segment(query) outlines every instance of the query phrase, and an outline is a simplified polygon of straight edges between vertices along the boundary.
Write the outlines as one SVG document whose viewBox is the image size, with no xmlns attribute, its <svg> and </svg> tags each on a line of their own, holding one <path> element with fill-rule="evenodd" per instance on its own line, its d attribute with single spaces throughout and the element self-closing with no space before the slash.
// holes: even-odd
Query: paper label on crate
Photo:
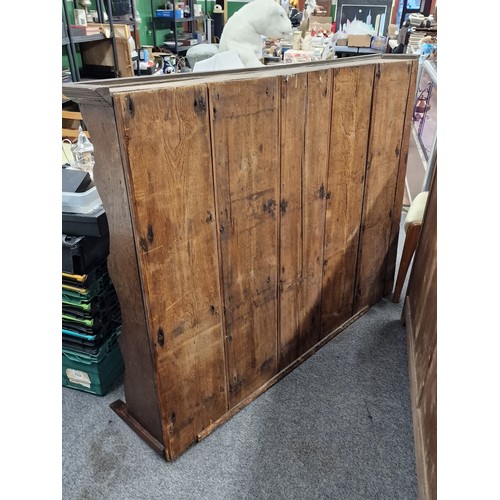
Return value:
<svg viewBox="0 0 500 500">
<path fill-rule="evenodd" d="M 68 368 L 66 370 L 66 374 L 68 378 L 71 383 L 83 385 L 87 388 L 91 388 L 91 381 L 87 373 L 81 371 Z"/>
</svg>

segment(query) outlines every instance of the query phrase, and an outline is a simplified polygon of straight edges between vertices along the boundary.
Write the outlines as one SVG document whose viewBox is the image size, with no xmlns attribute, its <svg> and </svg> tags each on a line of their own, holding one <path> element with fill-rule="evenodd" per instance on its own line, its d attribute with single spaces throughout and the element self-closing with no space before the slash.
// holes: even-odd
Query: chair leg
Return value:
<svg viewBox="0 0 500 500">
<path fill-rule="evenodd" d="M 410 224 L 406 231 L 406 235 L 401 259 L 398 273 L 392 299 L 393 304 L 399 302 L 402 289 L 406 276 L 410 264 L 418 242 L 421 227 L 421 223 L 414 224 Z"/>
</svg>

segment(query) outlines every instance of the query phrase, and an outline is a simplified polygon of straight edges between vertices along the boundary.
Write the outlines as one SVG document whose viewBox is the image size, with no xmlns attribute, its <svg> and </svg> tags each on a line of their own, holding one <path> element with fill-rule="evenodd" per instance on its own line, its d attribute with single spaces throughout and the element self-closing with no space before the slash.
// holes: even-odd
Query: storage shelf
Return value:
<svg viewBox="0 0 500 500">
<path fill-rule="evenodd" d="M 101 40 L 108 39 L 101 33 L 101 34 L 87 35 L 73 36 L 71 40 L 75 43 L 82 43 Z"/>
<path fill-rule="evenodd" d="M 197 21 L 204 26 L 199 30 L 204 33 L 206 38 L 208 28 L 208 24 L 211 18 L 208 12 L 208 7 L 207 0 L 202 0 L 204 4 L 202 15 L 194 15 L 194 7 L 195 0 L 186 0 L 186 4 L 190 10 L 190 16 L 178 18 L 159 16 L 155 15 L 158 7 L 157 2 L 150 1 L 152 15 L 151 19 L 152 23 L 153 45 L 165 47 L 172 53 L 184 53 L 194 45 L 184 46 L 179 44 L 179 37 L 184 38 L 179 32 L 188 33 L 194 33 Z M 176 42 L 169 46 L 165 44 L 163 36 L 165 30 L 169 30 L 173 31 L 173 38 L 168 42 Z M 173 8 L 172 17 L 177 11 L 176 7 L 179 3 L 179 0 L 173 0 Z M 157 40 L 157 32 L 162 34 L 163 41 Z M 189 29 L 184 29 L 185 23 L 193 23 L 188 25 Z"/>
<path fill-rule="evenodd" d="M 114 19 L 113 17 L 113 24 L 123 24 L 129 26 L 134 26 L 139 23 L 133 20 L 126 20 Z"/>
<path fill-rule="evenodd" d="M 117 68 L 118 62 L 118 58 L 116 38 L 113 28 L 114 25 L 119 24 L 128 26 L 127 30 L 131 32 L 137 44 L 138 27 L 136 19 L 130 19 L 118 20 L 113 17 L 109 17 L 107 21 L 105 19 L 107 10 L 112 10 L 111 5 L 109 0 L 93 0 L 97 10 L 98 24 L 104 28 L 104 32 L 94 32 L 91 34 L 85 34 L 84 30 L 78 28 L 73 19 L 69 14 L 71 8 L 70 4 L 76 5 L 76 2 L 70 2 L 63 0 L 62 3 L 63 8 L 62 31 L 62 46 L 67 48 L 67 55 L 72 76 L 73 81 L 77 82 L 81 80 L 80 70 L 77 63 L 77 54 L 79 50 L 83 58 L 83 53 L 92 48 L 86 43 L 107 40 L 110 44 L 103 44 L 103 48 L 112 50 L 113 67 Z M 133 1 L 129 0 L 131 8 L 133 8 Z M 127 65 L 127 72 L 130 68 Z M 70 27 L 75 26 L 73 30 Z"/>
<path fill-rule="evenodd" d="M 166 45 L 166 43 L 165 42 L 162 46 L 174 53 L 186 51 L 192 46 L 186 46 L 180 45 L 179 44 L 177 48 L 170 46 Z"/>
<path fill-rule="evenodd" d="M 158 20 L 162 20 L 170 22 L 180 23 L 192 21 L 198 21 L 207 19 L 210 17 L 207 15 L 202 15 L 204 16 L 190 17 L 186 17 L 174 19 L 172 18 L 161 16 L 155 16 L 153 17 L 155 21 Z"/>
<path fill-rule="evenodd" d="M 161 45 L 164 47 L 169 50 L 173 52 L 179 52 L 186 51 L 190 48 L 199 45 L 205 44 L 208 42 L 206 41 L 202 42 L 200 42 L 196 44 L 192 45 L 185 45 L 187 46 L 182 45 L 178 45 L 177 49 L 176 49 L 173 47 L 166 45 L 167 42 L 165 42 Z"/>
</svg>

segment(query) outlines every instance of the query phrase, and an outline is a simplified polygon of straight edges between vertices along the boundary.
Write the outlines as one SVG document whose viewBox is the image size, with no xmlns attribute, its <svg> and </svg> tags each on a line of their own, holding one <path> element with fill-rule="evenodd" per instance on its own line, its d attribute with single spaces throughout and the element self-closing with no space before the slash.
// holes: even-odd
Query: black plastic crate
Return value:
<svg viewBox="0 0 500 500">
<path fill-rule="evenodd" d="M 109 230 L 107 218 L 104 208 L 101 206 L 89 213 L 84 214 L 80 213 L 72 213 L 62 212 L 62 232 L 67 235 L 72 235 L 96 237 L 104 237 L 109 238 Z"/>
<path fill-rule="evenodd" d="M 62 271 L 71 274 L 84 275 L 90 272 L 93 268 L 102 264 L 106 259 L 109 254 L 109 238 L 105 238 L 84 236 L 75 236 L 62 234 Z"/>
</svg>

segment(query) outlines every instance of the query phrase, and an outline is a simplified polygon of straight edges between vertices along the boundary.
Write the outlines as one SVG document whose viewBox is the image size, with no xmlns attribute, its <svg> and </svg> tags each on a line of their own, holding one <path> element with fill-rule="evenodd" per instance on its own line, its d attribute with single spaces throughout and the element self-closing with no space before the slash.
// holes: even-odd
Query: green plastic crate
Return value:
<svg viewBox="0 0 500 500">
<path fill-rule="evenodd" d="M 124 372 L 124 367 L 123 358 L 118 344 L 119 328 L 105 342 L 96 355 L 62 347 L 62 385 L 66 387 L 72 388 L 102 396 L 106 394 L 116 380 Z"/>
</svg>

